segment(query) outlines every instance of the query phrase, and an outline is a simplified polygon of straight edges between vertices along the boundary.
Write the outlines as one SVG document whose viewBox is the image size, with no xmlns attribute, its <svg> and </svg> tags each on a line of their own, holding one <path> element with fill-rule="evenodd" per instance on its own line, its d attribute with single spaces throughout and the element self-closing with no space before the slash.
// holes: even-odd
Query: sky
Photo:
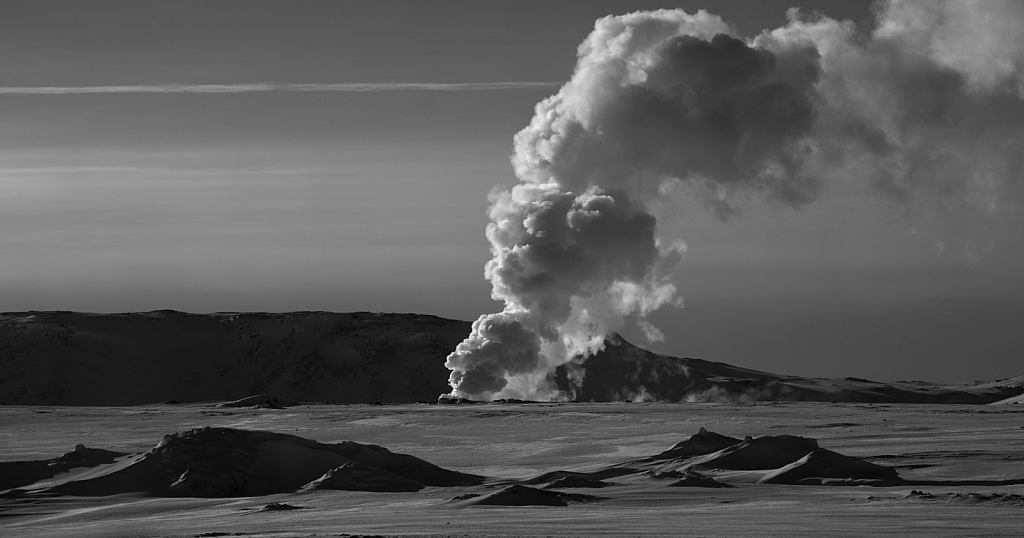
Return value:
<svg viewBox="0 0 1024 538">
<path fill-rule="evenodd" d="M 535 105 L 572 77 L 578 48 L 600 17 L 656 8 L 706 9 L 728 21 L 744 39 L 786 24 L 786 8 L 822 13 L 869 30 L 874 22 L 870 1 L 671 2 L 617 1 L 348 1 L 52 2 L 35 0 L 0 3 L 0 310 L 141 311 L 171 309 L 194 312 L 304 310 L 414 312 L 468 320 L 501 310 L 482 271 L 491 254 L 485 233 L 489 191 L 518 183 L 510 162 L 514 135 L 530 123 Z M 647 318 L 665 334 L 664 341 L 644 344 L 653 351 L 796 375 L 961 382 L 1024 375 L 1024 254 L 1020 211 L 978 215 L 952 205 L 908 206 L 854 184 L 829 186 L 814 203 L 795 208 L 750 196 L 727 221 L 683 194 L 667 194 L 657 213 L 659 237 L 685 241 L 686 252 L 671 276 L 684 306 L 660 308 Z M 640 343 L 638 329 L 626 327 L 623 336 Z"/>
</svg>

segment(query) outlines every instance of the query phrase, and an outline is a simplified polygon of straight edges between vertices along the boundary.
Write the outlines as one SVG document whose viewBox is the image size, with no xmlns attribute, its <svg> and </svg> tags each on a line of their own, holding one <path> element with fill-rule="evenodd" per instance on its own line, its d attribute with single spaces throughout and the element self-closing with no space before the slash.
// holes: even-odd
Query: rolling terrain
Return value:
<svg viewBox="0 0 1024 538">
<path fill-rule="evenodd" d="M 838 536 L 1019 537 L 1024 520 L 1024 433 L 1021 406 L 816 403 L 532 403 L 496 402 L 471 405 L 297 405 L 286 409 L 226 407 L 211 403 L 122 407 L 0 406 L 0 476 L 12 478 L 0 487 L 0 535 L 13 538 L 49 536 L 150 537 L 251 536 L 255 537 L 370 536 L 470 537 L 571 536 Z"/>
</svg>

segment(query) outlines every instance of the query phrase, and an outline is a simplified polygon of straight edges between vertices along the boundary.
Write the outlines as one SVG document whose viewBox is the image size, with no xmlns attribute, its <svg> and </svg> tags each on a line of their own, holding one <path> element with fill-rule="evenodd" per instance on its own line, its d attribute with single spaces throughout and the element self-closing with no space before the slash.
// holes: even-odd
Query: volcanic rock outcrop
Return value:
<svg viewBox="0 0 1024 538">
<path fill-rule="evenodd" d="M 712 453 L 741 443 L 741 440 L 711 432 L 701 426 L 698 433 L 685 440 L 675 444 L 670 449 L 650 458 L 652 460 L 660 460 L 691 457 Z"/>
<path fill-rule="evenodd" d="M 849 482 L 866 480 L 873 481 L 875 485 L 899 485 L 899 476 L 894 468 L 882 466 L 823 449 L 817 449 L 797 460 L 766 475 L 758 482 L 769 484 L 840 484 L 844 481 Z"/>
<path fill-rule="evenodd" d="M 900 478 L 895 468 L 878 465 L 819 447 L 815 439 L 789 435 L 774 435 L 740 440 L 710 432 L 702 427 L 698 433 L 657 455 L 625 463 L 622 467 L 636 470 L 654 479 L 679 479 L 669 485 L 679 487 L 730 487 L 722 478 L 738 470 L 744 482 L 803 485 L 866 485 L 883 486 L 900 484 Z"/>
<path fill-rule="evenodd" d="M 89 448 L 82 444 L 77 444 L 73 450 L 55 458 L 45 460 L 0 462 L 0 491 L 27 485 L 46 479 L 52 478 L 60 474 L 74 469 L 94 467 L 101 465 L 114 463 L 118 458 L 129 454 L 101 449 Z"/>
<path fill-rule="evenodd" d="M 343 489 L 367 491 L 415 491 L 425 486 L 449 487 L 481 484 L 483 477 L 447 470 L 410 455 L 397 454 L 379 446 L 348 442 L 325 444 L 291 435 L 270 432 L 208 427 L 167 435 L 154 449 L 110 466 L 102 472 L 50 486 L 26 490 L 20 494 L 102 496 L 129 493 L 140 493 L 165 497 L 237 497 L 292 492 L 304 487 L 311 489 Z"/>
<path fill-rule="evenodd" d="M 605 499 L 601 497 L 581 494 L 574 494 L 543 490 L 521 485 L 512 485 L 495 492 L 480 496 L 468 495 L 455 500 L 462 501 L 468 506 L 476 505 L 491 506 L 566 506 L 571 503 L 592 502 Z"/>
</svg>

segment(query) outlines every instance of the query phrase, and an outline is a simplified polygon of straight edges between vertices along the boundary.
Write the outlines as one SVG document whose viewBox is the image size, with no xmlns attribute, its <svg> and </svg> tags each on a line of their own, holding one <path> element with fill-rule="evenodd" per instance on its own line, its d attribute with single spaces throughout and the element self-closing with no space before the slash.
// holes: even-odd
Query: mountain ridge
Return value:
<svg viewBox="0 0 1024 538">
<path fill-rule="evenodd" d="M 305 311 L 282 313 L 247 312 L 189 313 L 161 309 L 148 312 L 104 314 L 61 311 L 0 313 L 0 405 L 135 405 L 172 400 L 182 402 L 238 400 L 256 394 L 272 394 L 284 400 L 342 403 L 410 403 L 435 400 L 449 389 L 444 359 L 470 332 L 471 322 L 421 314 Z M 1024 377 L 972 385 L 944 385 L 922 382 L 881 383 L 857 378 L 819 379 L 775 374 L 700 359 L 680 358 L 652 353 L 615 336 L 601 353 L 558 367 L 551 379 L 571 400 L 586 401 L 756 402 L 763 401 L 800 401 L 890 403 L 1014 403 L 1024 391 Z"/>
</svg>

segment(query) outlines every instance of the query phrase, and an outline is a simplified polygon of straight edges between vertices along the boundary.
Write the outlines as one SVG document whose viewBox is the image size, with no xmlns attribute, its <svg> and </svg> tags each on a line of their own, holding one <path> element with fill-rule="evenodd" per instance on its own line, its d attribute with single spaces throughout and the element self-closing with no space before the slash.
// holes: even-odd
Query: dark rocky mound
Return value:
<svg viewBox="0 0 1024 538">
<path fill-rule="evenodd" d="M 593 472 L 552 471 L 530 479 L 503 482 L 521 485 L 547 484 L 544 489 L 584 487 L 602 487 L 611 485 L 601 481 L 614 477 L 642 475 L 656 480 L 671 480 L 670 487 L 729 488 L 729 474 L 716 477 L 707 476 L 703 471 L 751 471 L 757 474 L 743 473 L 743 477 L 732 477 L 745 483 L 755 480 L 759 483 L 813 485 L 870 485 L 874 486 L 907 485 L 899 476 L 895 468 L 878 465 L 820 448 L 815 439 L 790 435 L 763 436 L 758 438 L 748 437 L 742 440 L 722 435 L 700 428 L 698 433 L 674 445 L 670 449 L 650 457 L 629 461 Z"/>
<path fill-rule="evenodd" d="M 304 490 L 335 490 L 381 492 L 414 492 L 423 489 L 424 485 L 420 483 L 381 469 L 354 462 L 349 462 L 330 470 L 322 476 L 302 488 Z"/>
<path fill-rule="evenodd" d="M 608 486 L 609 484 L 599 480 L 595 480 L 574 476 L 567 476 L 554 480 L 544 487 L 544 489 L 580 488 L 603 488 Z"/>
<path fill-rule="evenodd" d="M 692 473 L 688 473 L 681 479 L 667 485 L 671 487 L 687 487 L 710 488 L 732 488 L 732 485 L 718 481 L 710 477 Z"/>
<path fill-rule="evenodd" d="M 918 490 L 913 490 L 906 495 L 902 498 L 909 500 L 933 500 L 937 497 L 933 494 Z"/>
<path fill-rule="evenodd" d="M 652 460 L 662 460 L 678 458 L 686 458 L 708 454 L 742 443 L 741 440 L 711 432 L 701 427 L 698 433 L 685 440 L 675 444 L 668 450 L 651 457 Z"/>
<path fill-rule="evenodd" d="M 520 485 L 512 485 L 492 493 L 465 500 L 467 505 L 518 506 L 565 506 L 573 502 L 591 502 L 602 500 L 602 497 L 578 494 L 572 494 L 543 490 Z"/>
<path fill-rule="evenodd" d="M 710 469 L 741 470 L 755 470 L 776 469 L 799 460 L 819 447 L 815 439 L 789 435 L 778 435 L 755 438 L 748 437 L 741 443 L 698 458 L 692 462 L 691 467 Z"/>
<path fill-rule="evenodd" d="M 0 462 L 0 491 L 11 489 L 32 484 L 39 481 L 55 477 L 59 473 L 65 472 L 78 468 L 85 468 L 114 463 L 117 458 L 128 455 L 126 453 L 90 448 L 78 443 L 73 450 L 58 457 L 47 460 Z"/>
<path fill-rule="evenodd" d="M 881 466 L 824 449 L 817 449 L 796 461 L 778 469 L 762 478 L 759 482 L 770 484 L 819 484 L 828 483 L 830 478 L 848 481 L 860 481 L 865 484 L 869 481 L 878 481 L 877 485 L 897 485 L 900 479 L 895 468 Z"/>
<path fill-rule="evenodd" d="M 756 477 L 757 483 L 813 485 L 861 485 L 882 486 L 910 484 L 900 478 L 895 468 L 878 465 L 819 447 L 816 439 L 787 435 L 764 436 L 757 438 L 747 437 L 742 441 L 710 432 L 703 428 L 697 434 L 658 455 L 625 463 L 620 469 L 629 469 L 657 480 L 675 480 L 670 487 L 732 487 L 720 476 L 715 479 L 705 475 L 702 471 L 744 471 L 761 472 Z M 717 450 L 711 450 L 723 445 L 730 445 Z M 748 473 L 743 481 L 751 480 Z"/>
<path fill-rule="evenodd" d="M 303 507 L 295 506 L 290 504 L 277 502 L 268 504 L 256 511 L 259 512 L 285 511 L 305 509 Z"/>
<path fill-rule="evenodd" d="M 292 492 L 323 477 L 330 471 L 352 462 L 378 470 L 422 485 L 437 486 L 477 485 L 484 481 L 482 477 L 447 470 L 412 456 L 393 453 L 382 447 L 351 442 L 325 444 L 295 436 L 271 432 L 206 427 L 169 435 L 149 452 L 111 466 L 106 472 L 88 479 L 70 481 L 25 494 L 55 494 L 89 496 L 101 496 L 125 493 L 139 493 L 171 497 L 222 497 L 253 496 Z"/>
</svg>

